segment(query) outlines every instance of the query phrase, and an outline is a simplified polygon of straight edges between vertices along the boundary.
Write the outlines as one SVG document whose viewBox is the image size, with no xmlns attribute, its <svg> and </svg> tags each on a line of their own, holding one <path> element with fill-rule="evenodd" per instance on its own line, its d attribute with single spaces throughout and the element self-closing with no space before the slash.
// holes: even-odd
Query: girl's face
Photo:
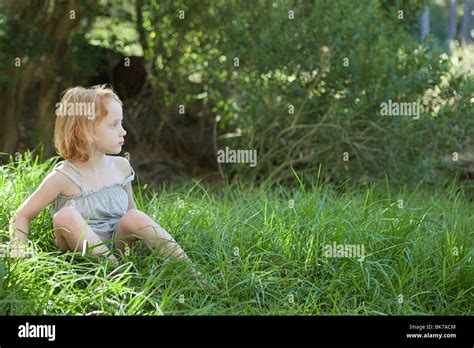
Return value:
<svg viewBox="0 0 474 348">
<path fill-rule="evenodd" d="M 97 150 L 106 154 L 120 154 L 124 141 L 124 137 L 127 133 L 122 126 L 123 118 L 121 104 L 115 100 L 107 100 L 104 105 L 108 112 L 106 117 L 100 122 L 95 131 L 95 135 L 97 139 L 97 143 L 96 146 Z"/>
</svg>

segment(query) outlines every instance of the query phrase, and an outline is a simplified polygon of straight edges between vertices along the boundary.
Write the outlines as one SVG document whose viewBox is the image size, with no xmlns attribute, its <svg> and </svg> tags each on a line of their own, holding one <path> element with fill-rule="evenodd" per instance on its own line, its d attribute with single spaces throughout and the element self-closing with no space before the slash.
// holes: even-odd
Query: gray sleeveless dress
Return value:
<svg viewBox="0 0 474 348">
<path fill-rule="evenodd" d="M 95 233 L 105 242 L 115 238 L 116 229 L 120 218 L 128 211 L 128 196 L 124 189 L 126 185 L 134 179 L 135 173 L 132 167 L 131 172 L 122 182 L 104 186 L 93 189 L 85 190 L 83 183 L 84 181 L 81 173 L 68 159 L 57 163 L 53 169 L 67 176 L 80 190 L 79 194 L 68 196 L 59 195 L 52 203 L 52 207 L 50 210 L 51 217 L 63 207 L 68 206 L 75 208 L 80 214 Z M 78 174 L 80 179 L 79 183 L 73 176 L 64 171 L 64 167 L 59 168 L 61 164 L 68 166 Z M 106 244 L 111 251 L 114 246 L 114 240 Z"/>
</svg>

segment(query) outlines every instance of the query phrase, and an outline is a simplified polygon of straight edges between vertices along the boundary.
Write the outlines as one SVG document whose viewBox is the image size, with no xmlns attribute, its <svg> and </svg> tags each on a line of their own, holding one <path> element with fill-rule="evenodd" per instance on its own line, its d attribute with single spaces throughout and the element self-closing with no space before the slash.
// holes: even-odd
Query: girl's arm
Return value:
<svg viewBox="0 0 474 348">
<path fill-rule="evenodd" d="M 131 171 L 131 165 L 127 158 L 119 156 L 114 156 L 117 162 L 116 162 L 119 169 L 121 171 L 126 175 L 127 175 L 132 172 Z M 133 191 L 131 182 L 129 182 L 125 187 L 124 189 L 127 194 L 128 198 L 128 210 L 137 208 L 133 195 Z"/>
<path fill-rule="evenodd" d="M 12 250 L 10 255 L 13 257 L 19 256 L 19 248 L 26 246 L 29 229 L 29 223 L 49 204 L 61 193 L 63 183 L 64 183 L 63 179 L 57 171 L 52 171 L 43 181 L 40 185 L 20 206 L 14 213 L 10 222 L 10 234 Z"/>
<path fill-rule="evenodd" d="M 137 209 L 136 204 L 134 200 L 132 186 L 130 181 L 125 187 L 125 190 L 127 194 L 128 198 L 128 210 L 133 209 Z"/>
</svg>

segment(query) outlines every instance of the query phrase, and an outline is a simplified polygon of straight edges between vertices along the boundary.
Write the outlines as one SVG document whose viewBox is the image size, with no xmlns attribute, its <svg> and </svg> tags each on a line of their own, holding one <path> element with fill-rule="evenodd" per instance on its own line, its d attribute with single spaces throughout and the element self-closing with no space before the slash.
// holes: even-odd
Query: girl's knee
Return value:
<svg viewBox="0 0 474 348">
<path fill-rule="evenodd" d="M 143 212 L 137 209 L 129 209 L 125 214 L 122 219 L 123 219 L 123 222 L 127 229 L 131 229 L 135 228 L 140 225 L 145 225 L 150 223 L 150 218 Z"/>
<path fill-rule="evenodd" d="M 80 215 L 76 209 L 72 207 L 64 207 L 54 214 L 53 219 L 53 225 L 56 227 L 61 227 L 70 226 L 74 224 L 79 220 L 80 216 Z"/>
</svg>

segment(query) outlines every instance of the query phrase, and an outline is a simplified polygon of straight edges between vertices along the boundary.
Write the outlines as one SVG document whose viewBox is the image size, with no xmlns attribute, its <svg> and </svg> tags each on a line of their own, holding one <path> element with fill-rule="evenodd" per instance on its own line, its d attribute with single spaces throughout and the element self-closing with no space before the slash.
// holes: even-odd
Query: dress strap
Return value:
<svg viewBox="0 0 474 348">
<path fill-rule="evenodd" d="M 73 164 L 66 160 L 59 162 L 52 168 L 63 174 L 71 180 L 75 185 L 79 187 L 81 193 L 83 193 L 83 178 L 81 173 Z M 57 167 L 61 164 L 68 165 L 72 169 L 77 172 L 80 178 L 80 182 L 79 182 L 68 173 L 61 168 Z"/>
<path fill-rule="evenodd" d="M 130 182 L 133 180 L 134 180 L 135 175 L 135 171 L 134 171 L 133 167 L 129 167 L 131 168 L 131 173 L 126 177 L 122 183 L 122 187 L 124 187 Z"/>
</svg>

